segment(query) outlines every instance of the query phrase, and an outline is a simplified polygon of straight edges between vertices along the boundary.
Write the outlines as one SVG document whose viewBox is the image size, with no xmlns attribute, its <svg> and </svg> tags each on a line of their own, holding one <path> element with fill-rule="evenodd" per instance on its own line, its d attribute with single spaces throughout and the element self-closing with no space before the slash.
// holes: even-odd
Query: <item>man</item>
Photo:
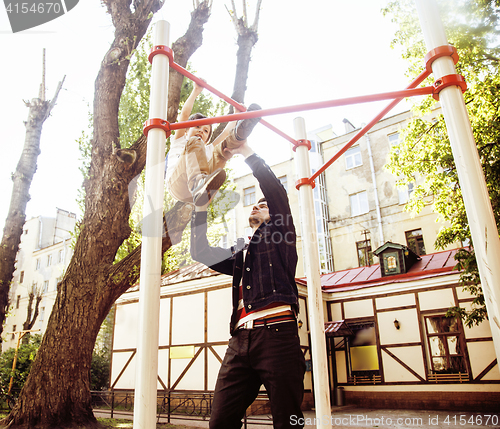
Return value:
<svg viewBox="0 0 500 429">
<path fill-rule="evenodd" d="M 220 272 L 233 276 L 232 289 L 233 310 L 230 323 L 231 336 L 215 388 L 210 425 L 212 429 L 239 428 L 246 409 L 253 403 L 263 383 L 270 399 L 274 428 L 289 428 L 303 416 L 301 410 L 305 361 L 300 346 L 296 317 L 298 310 L 298 295 L 295 279 L 295 272 L 297 263 L 296 234 L 285 189 L 265 162 L 246 144 L 232 150 L 232 154 L 242 154 L 258 181 L 265 198 L 253 207 L 249 219 L 254 234 L 247 246 L 237 246 L 230 249 L 209 246 L 207 239 L 207 221 L 206 206 L 195 208 L 192 221 L 191 253 L 193 258 Z"/>
</svg>

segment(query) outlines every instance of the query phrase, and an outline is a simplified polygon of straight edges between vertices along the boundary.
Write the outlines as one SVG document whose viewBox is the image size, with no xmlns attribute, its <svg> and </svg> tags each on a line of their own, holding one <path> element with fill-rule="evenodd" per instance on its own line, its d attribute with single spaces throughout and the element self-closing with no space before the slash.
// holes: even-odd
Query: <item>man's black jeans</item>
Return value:
<svg viewBox="0 0 500 429">
<path fill-rule="evenodd" d="M 230 340 L 218 377 L 215 389 L 210 425 L 210 429 L 239 429 L 242 425 L 241 421 L 247 408 L 251 405 L 258 394 L 260 388 L 263 383 L 270 399 L 274 428 L 298 428 L 302 426 L 290 424 L 302 418 L 301 405 L 303 397 L 303 381 L 305 370 L 305 361 L 299 342 L 296 322 L 288 322 L 279 324 L 255 328 L 251 330 L 238 330 Z"/>
</svg>

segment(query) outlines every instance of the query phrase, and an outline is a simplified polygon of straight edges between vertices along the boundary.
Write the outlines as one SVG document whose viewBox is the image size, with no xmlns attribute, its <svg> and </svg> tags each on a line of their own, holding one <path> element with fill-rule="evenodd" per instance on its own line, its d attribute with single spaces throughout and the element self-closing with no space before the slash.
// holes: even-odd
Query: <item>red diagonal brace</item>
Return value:
<svg viewBox="0 0 500 429">
<path fill-rule="evenodd" d="M 152 118 L 150 119 L 149 119 L 144 123 L 143 130 L 144 135 L 147 137 L 149 130 L 153 128 L 159 128 L 165 131 L 166 135 L 166 139 L 167 138 L 171 135 L 170 123 L 167 121 L 160 118 Z"/>
</svg>

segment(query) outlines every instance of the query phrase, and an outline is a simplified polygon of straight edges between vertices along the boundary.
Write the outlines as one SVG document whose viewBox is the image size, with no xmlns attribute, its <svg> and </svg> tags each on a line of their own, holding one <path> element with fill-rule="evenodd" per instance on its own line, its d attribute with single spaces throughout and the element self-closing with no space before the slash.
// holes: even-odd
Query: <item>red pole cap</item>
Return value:
<svg viewBox="0 0 500 429">
<path fill-rule="evenodd" d="M 169 59 L 169 63 L 173 63 L 173 53 L 172 49 L 167 46 L 163 45 L 157 45 L 152 48 L 148 57 L 149 62 L 152 63 L 153 57 L 159 54 L 161 54 L 166 55 Z"/>
<path fill-rule="evenodd" d="M 297 147 L 301 146 L 305 146 L 309 149 L 307 150 L 311 150 L 311 143 L 309 140 L 301 139 L 302 140 L 297 140 L 296 144 L 293 147 L 293 151 L 295 152 Z"/>
<path fill-rule="evenodd" d="M 310 181 L 310 178 L 303 178 L 296 181 L 296 188 L 298 191 L 300 187 L 307 184 L 312 186 L 312 189 L 316 188 L 315 187 L 315 181 Z"/>
<path fill-rule="evenodd" d="M 430 73 L 432 73 L 432 65 L 433 61 L 440 57 L 447 56 L 451 56 L 456 65 L 459 59 L 457 50 L 454 46 L 450 45 L 443 45 L 432 50 L 427 53 L 424 59 L 426 66 L 426 70 Z"/>
</svg>

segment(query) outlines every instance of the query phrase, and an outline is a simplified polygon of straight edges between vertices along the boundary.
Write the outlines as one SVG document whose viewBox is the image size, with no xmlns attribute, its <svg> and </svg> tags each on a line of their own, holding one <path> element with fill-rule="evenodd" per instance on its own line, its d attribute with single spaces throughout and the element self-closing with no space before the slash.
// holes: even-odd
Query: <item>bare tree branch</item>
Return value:
<svg viewBox="0 0 500 429">
<path fill-rule="evenodd" d="M 262 0 L 258 0 L 254 21 L 254 22 L 251 28 L 253 30 L 251 31 L 257 32 L 258 30 L 258 25 L 260 14 L 260 12 Z"/>
</svg>

